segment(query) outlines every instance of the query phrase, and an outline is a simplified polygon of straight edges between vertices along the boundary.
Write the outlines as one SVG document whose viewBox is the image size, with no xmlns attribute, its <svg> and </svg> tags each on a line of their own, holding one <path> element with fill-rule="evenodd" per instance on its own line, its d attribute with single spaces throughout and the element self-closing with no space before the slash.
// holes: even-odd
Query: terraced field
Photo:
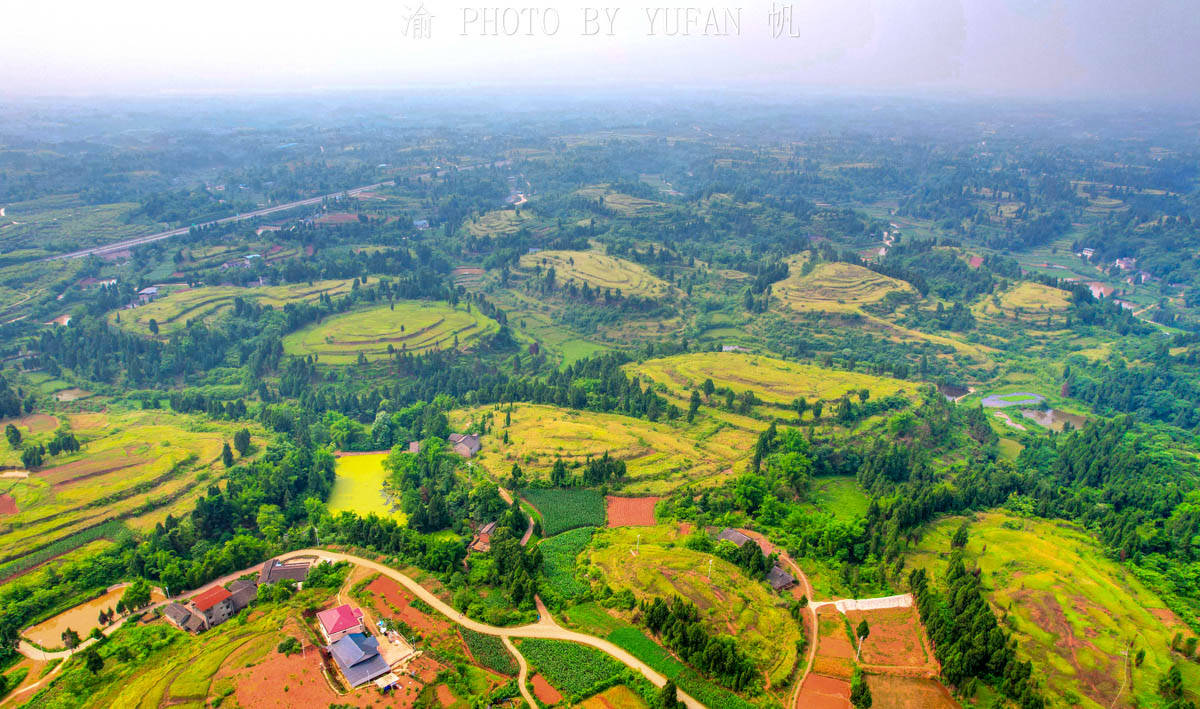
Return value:
<svg viewBox="0 0 1200 709">
<path fill-rule="evenodd" d="M 523 227 L 531 224 L 535 221 L 529 211 L 521 212 L 511 209 L 505 209 L 488 212 L 468 221 L 464 225 L 467 232 L 475 236 L 486 236 L 509 235 L 515 233 Z"/>
<path fill-rule="evenodd" d="M 573 281 L 581 285 L 586 282 L 590 287 L 619 291 L 626 296 L 660 297 L 669 293 L 671 285 L 651 274 L 639 264 L 592 251 L 549 250 L 521 256 L 520 264 L 523 269 L 530 270 L 539 265 L 543 270 L 552 266 L 555 270 L 558 283 L 563 284 Z"/>
<path fill-rule="evenodd" d="M 110 322 L 116 323 L 119 315 L 119 325 L 125 329 L 150 336 L 149 320 L 155 320 L 159 328 L 159 337 L 165 337 L 184 327 L 189 320 L 209 321 L 232 309 L 237 298 L 260 305 L 281 308 L 288 303 L 317 301 L 324 293 L 332 297 L 349 293 L 351 286 L 351 280 L 321 280 L 311 284 L 299 284 L 246 288 L 231 286 L 213 286 L 191 289 L 184 288 L 131 310 L 119 310 L 109 314 Z"/>
<path fill-rule="evenodd" d="M 468 348 L 482 337 L 498 332 L 499 324 L 474 309 L 468 311 L 467 306 L 454 307 L 442 302 L 418 301 L 397 301 L 392 308 L 387 305 L 353 311 L 333 316 L 288 335 L 283 341 L 285 353 L 293 355 L 316 355 L 323 364 L 349 364 L 355 362 L 360 352 L 370 359 L 388 356 L 390 347 L 397 351 L 417 353 L 454 347 Z"/>
<path fill-rule="evenodd" d="M 791 271 L 788 277 L 774 286 L 773 293 L 787 306 L 798 311 L 843 312 L 855 311 L 862 306 L 878 302 L 892 292 L 917 293 L 907 282 L 879 274 L 861 266 L 839 262 L 821 262 L 807 275 L 800 274 L 804 256 L 792 256 L 788 260 Z"/>
<path fill-rule="evenodd" d="M 895 379 L 829 369 L 762 356 L 733 352 L 707 352 L 684 354 L 625 365 L 626 374 L 640 377 L 643 381 L 663 385 L 677 402 L 687 402 L 692 389 L 698 389 L 710 378 L 717 388 L 729 388 L 739 393 L 750 389 L 764 402 L 787 405 L 798 398 L 803 398 L 811 402 L 817 399 L 829 401 L 838 399 L 844 394 L 866 388 L 874 398 L 900 393 L 916 393 L 916 384 Z"/>
<path fill-rule="evenodd" d="M 499 425 L 483 440 L 483 450 L 475 459 L 497 477 L 508 476 L 513 463 L 519 463 L 528 475 L 546 475 L 556 459 L 577 463 L 607 453 L 628 463 L 628 472 L 624 490 L 631 493 L 657 494 L 669 491 L 689 482 L 711 487 L 732 476 L 737 464 L 749 457 L 757 432 L 728 428 L 715 431 L 682 427 L 612 414 L 576 411 L 541 405 L 515 405 L 511 415 L 511 424 L 506 429 Z M 480 416 L 486 410 L 476 409 L 452 414 L 452 424 L 462 424 Z M 510 443 L 504 444 L 501 439 L 503 431 L 508 431 Z"/>
<path fill-rule="evenodd" d="M 94 530 L 105 529 L 101 536 L 120 533 L 120 524 L 145 529 L 164 519 L 168 513 L 182 514 L 225 470 L 219 459 L 223 442 L 231 440 L 238 425 L 158 411 L 64 416 L 64 421 L 84 443 L 80 452 L 48 459 L 42 468 L 31 472 L 27 478 L 3 479 L 0 484 L 16 501 L 17 514 L 4 516 L 0 529 L 0 564 L 7 575 L 23 571 L 31 566 L 98 539 Z M 105 419 L 100 427 L 95 417 Z"/>
<path fill-rule="evenodd" d="M 605 186 L 598 186 L 577 190 L 577 195 L 593 199 L 602 199 L 605 207 L 624 216 L 640 216 L 657 213 L 663 210 L 666 206 L 664 203 L 637 197 L 623 193 L 613 191 Z"/>
<path fill-rule="evenodd" d="M 685 549 L 674 526 L 599 529 L 579 563 L 592 566 L 613 590 L 631 589 L 637 597 L 680 595 L 696 604 L 704 621 L 714 632 L 733 635 L 775 686 L 781 684 L 791 673 L 797 660 L 796 642 L 801 636 L 798 624 L 789 615 L 786 604 L 791 598 L 771 593 L 765 584 L 752 581 L 737 567 L 709 554 Z"/>
<path fill-rule="evenodd" d="M 980 567 L 990 601 L 1006 616 L 1019 644 L 1019 655 L 1034 662 L 1035 675 L 1043 675 L 1052 695 L 1076 695 L 1082 707 L 1151 706 L 1157 701 L 1157 682 L 1174 662 L 1183 672 L 1185 686 L 1195 687 L 1200 680 L 1200 666 L 1168 651 L 1171 639 L 1178 630 L 1190 634 L 1180 619 L 1126 567 L 1108 558 L 1086 532 L 1068 523 L 988 513 L 970 524 L 966 558 Z M 963 518 L 945 518 L 929 529 L 913 554 L 906 559 L 908 568 L 926 567 L 936 580 L 944 574 L 951 538 Z M 1145 649 L 1142 666 L 1130 668 L 1133 686 L 1126 685 L 1127 651 L 1130 657 Z"/>
</svg>

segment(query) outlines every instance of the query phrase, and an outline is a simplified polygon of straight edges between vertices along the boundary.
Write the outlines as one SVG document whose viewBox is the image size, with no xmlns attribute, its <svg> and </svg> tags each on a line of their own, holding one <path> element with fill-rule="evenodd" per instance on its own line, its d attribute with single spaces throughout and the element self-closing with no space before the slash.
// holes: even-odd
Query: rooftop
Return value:
<svg viewBox="0 0 1200 709">
<path fill-rule="evenodd" d="M 790 586 L 796 582 L 795 578 L 781 568 L 776 564 L 768 573 L 766 578 L 768 582 L 776 591 Z"/>
<path fill-rule="evenodd" d="M 376 638 L 358 633 L 352 633 L 331 644 L 329 650 L 349 684 L 353 687 L 364 683 L 390 672 L 389 663 L 378 653 L 378 642 Z"/>
<path fill-rule="evenodd" d="M 718 534 L 717 539 L 731 542 L 739 547 L 752 540 L 748 536 L 737 530 L 729 528 L 725 528 Z"/>
<path fill-rule="evenodd" d="M 219 603 L 229 598 L 232 594 L 224 588 L 220 586 L 214 586 L 201 593 L 191 599 L 193 605 L 202 612 L 206 612 Z"/>
<path fill-rule="evenodd" d="M 327 634 L 332 634 L 345 631 L 360 626 L 362 617 L 362 611 L 347 604 L 322 611 L 316 615 L 322 627 Z"/>
</svg>

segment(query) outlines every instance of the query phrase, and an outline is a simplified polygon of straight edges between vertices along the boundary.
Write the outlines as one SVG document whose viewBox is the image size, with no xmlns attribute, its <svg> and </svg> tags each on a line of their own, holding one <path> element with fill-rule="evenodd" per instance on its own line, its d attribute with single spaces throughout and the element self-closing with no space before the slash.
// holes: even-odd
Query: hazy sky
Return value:
<svg viewBox="0 0 1200 709">
<path fill-rule="evenodd" d="M 613 0 L 591 4 L 600 20 L 586 27 L 583 0 L 490 6 L 491 12 L 454 0 L 339 1 L 334 2 L 114 0 L 63 3 L 8 0 L 0 4 L 0 93 L 31 95 L 153 93 L 167 91 L 282 90 L 457 85 L 677 85 L 718 88 L 733 85 L 780 92 L 833 89 L 960 92 L 1041 96 L 1104 97 L 1127 96 L 1194 101 L 1200 94 L 1200 15 L 1195 0 L 799 0 L 790 3 L 752 2 L 687 6 Z M 420 6 L 431 16 L 428 39 L 415 38 L 410 16 Z M 772 7 L 791 10 L 791 19 L 774 38 L 769 19 Z M 692 36 L 668 36 L 669 31 L 692 17 Z M 616 9 L 610 36 L 607 18 Z"/>
</svg>

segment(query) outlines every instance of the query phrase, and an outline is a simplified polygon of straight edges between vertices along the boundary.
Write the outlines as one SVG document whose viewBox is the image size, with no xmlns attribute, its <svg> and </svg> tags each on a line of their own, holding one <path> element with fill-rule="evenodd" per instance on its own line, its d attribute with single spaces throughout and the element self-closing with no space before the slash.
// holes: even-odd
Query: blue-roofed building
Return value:
<svg viewBox="0 0 1200 709">
<path fill-rule="evenodd" d="M 329 645 L 329 650 L 350 687 L 356 687 L 390 672 L 390 666 L 378 651 L 378 640 L 374 637 L 354 632 Z"/>
</svg>

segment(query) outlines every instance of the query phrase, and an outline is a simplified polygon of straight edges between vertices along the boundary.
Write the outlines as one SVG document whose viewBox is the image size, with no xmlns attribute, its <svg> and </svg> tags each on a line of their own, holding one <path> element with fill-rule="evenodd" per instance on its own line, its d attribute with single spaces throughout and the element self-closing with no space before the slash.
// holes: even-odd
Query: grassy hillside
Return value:
<svg viewBox="0 0 1200 709">
<path fill-rule="evenodd" d="M 878 302 L 892 292 L 915 293 L 911 285 L 903 281 L 879 274 L 864 267 L 842 262 L 821 262 L 807 275 L 802 274 L 803 256 L 793 256 L 788 260 L 791 271 L 788 277 L 774 286 L 773 292 L 786 306 L 799 311 L 848 312 L 856 310 L 862 306 Z"/>
<path fill-rule="evenodd" d="M 445 303 L 421 301 L 398 301 L 393 307 L 386 305 L 349 312 L 333 316 L 288 335 L 283 342 L 285 353 L 293 355 L 316 355 L 323 364 L 347 364 L 355 362 L 360 351 L 369 359 L 387 356 L 389 345 L 395 350 L 416 353 L 454 347 L 467 348 L 481 337 L 498 332 L 499 324 L 474 309 L 468 311 L 466 306 L 453 307 Z"/>
<path fill-rule="evenodd" d="M 1185 629 L 1160 599 L 1123 566 L 1107 557 L 1085 532 L 1068 523 L 1010 517 L 999 513 L 981 515 L 970 527 L 966 558 L 980 567 L 985 586 L 991 589 L 989 598 L 1018 639 L 1022 656 L 1033 661 L 1035 672 L 1045 676 L 1050 693 L 1083 707 L 1110 707 L 1116 699 L 1119 705 L 1156 706 L 1158 682 L 1174 661 L 1183 670 L 1185 685 L 1194 688 L 1200 681 L 1200 666 L 1170 653 L 1169 644 L 1176 631 Z M 946 518 L 930 528 L 908 561 L 910 568 L 925 567 L 936 577 L 944 572 L 952 535 L 962 518 Z M 1133 666 L 1130 661 L 1140 649 L 1146 652 L 1141 667 Z M 1132 687 L 1126 685 L 1126 671 L 1132 672 Z"/>
</svg>

